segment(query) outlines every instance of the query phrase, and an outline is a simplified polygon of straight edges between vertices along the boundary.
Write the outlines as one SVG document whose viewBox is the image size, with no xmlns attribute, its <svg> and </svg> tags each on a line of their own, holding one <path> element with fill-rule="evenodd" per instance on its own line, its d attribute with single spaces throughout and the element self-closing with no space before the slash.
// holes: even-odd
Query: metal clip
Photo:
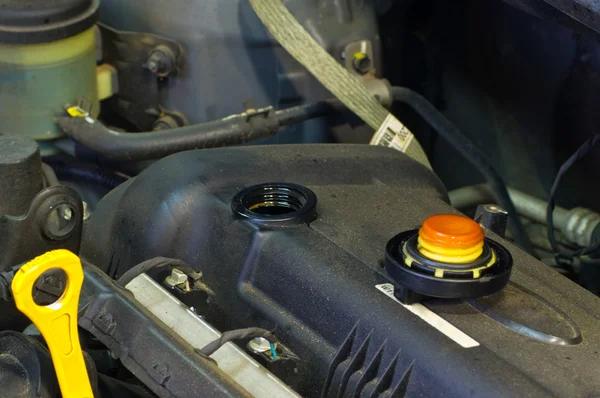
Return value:
<svg viewBox="0 0 600 398">
<path fill-rule="evenodd" d="M 65 108 L 68 114 L 72 117 L 86 117 L 90 116 L 92 109 L 93 105 L 91 101 L 86 97 L 82 97 L 79 101 L 77 105 L 73 106 L 67 105 Z"/>
</svg>

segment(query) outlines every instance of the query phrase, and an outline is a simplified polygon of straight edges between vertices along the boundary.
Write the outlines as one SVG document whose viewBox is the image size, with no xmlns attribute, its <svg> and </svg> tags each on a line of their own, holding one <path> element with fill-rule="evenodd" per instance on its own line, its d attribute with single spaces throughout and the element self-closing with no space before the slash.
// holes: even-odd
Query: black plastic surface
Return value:
<svg viewBox="0 0 600 398">
<path fill-rule="evenodd" d="M 182 259 L 203 273 L 203 281 L 216 293 L 208 305 L 204 299 L 190 304 L 219 330 L 253 326 L 273 330 L 283 343 L 300 357 L 294 377 L 300 381 L 299 392 L 305 396 L 400 396 L 571 397 L 600 395 L 600 380 L 597 376 L 597 365 L 600 360 L 600 299 L 495 235 L 487 236 L 507 248 L 515 261 L 508 287 L 483 299 L 455 300 L 432 299 L 421 304 L 474 340 L 477 344 L 460 344 L 375 287 L 394 282 L 383 268 L 385 245 L 396 234 L 417 228 L 430 215 L 453 212 L 442 184 L 432 172 L 400 153 L 388 148 L 354 145 L 305 145 L 297 146 L 244 147 L 186 152 L 165 158 L 109 194 L 100 203 L 84 235 L 82 255 L 115 277 L 141 261 L 158 256 Z M 290 182 L 308 187 L 318 196 L 317 218 L 308 225 L 291 228 L 264 228 L 231 214 L 231 198 L 245 187 L 272 181 Z"/>
<path fill-rule="evenodd" d="M 41 191 L 44 186 L 41 168 L 41 159 L 38 145 L 33 138 L 27 137 L 4 135 L 0 135 L 0 215 L 20 216 L 26 213 L 34 197 Z"/>
<path fill-rule="evenodd" d="M 83 224 L 83 206 L 80 196 L 73 190 L 65 186 L 58 185 L 46 188 L 34 197 L 29 205 L 27 213 L 20 216 L 10 216 L 0 214 L 0 261 L 0 270 L 5 270 L 25 262 L 48 251 L 62 248 L 67 249 L 75 253 L 79 253 Z M 69 219 L 63 229 L 56 225 L 58 210 L 63 207 L 70 210 Z"/>
<path fill-rule="evenodd" d="M 99 4 L 99 0 L 0 0 L 0 43 L 9 44 L 25 44 L 50 42 L 76 35 L 93 26 L 97 20 Z"/>
</svg>

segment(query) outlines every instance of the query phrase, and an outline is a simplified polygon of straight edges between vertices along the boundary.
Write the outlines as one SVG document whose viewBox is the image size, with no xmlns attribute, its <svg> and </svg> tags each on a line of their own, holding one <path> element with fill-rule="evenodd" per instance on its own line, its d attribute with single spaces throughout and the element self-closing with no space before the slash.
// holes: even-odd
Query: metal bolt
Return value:
<svg viewBox="0 0 600 398">
<path fill-rule="evenodd" d="M 165 282 L 168 286 L 173 287 L 184 284 L 188 279 L 188 277 L 185 273 L 178 269 L 174 268 L 171 273 L 171 275 L 166 278 Z"/>
<path fill-rule="evenodd" d="M 264 338 L 263 337 L 253 338 L 250 342 L 248 342 L 247 346 L 250 351 L 254 353 L 263 353 L 268 351 L 271 349 L 270 342 Z"/>
<path fill-rule="evenodd" d="M 372 62 L 368 54 L 360 51 L 355 53 L 354 52 L 352 64 L 355 70 L 360 74 L 364 74 L 368 73 L 371 69 Z"/>
<path fill-rule="evenodd" d="M 174 72 L 175 60 L 175 56 L 169 47 L 163 45 L 159 45 L 150 52 L 146 65 L 147 69 L 148 69 L 156 75 L 160 77 L 166 77 Z"/>
<path fill-rule="evenodd" d="M 474 219 L 485 228 L 503 237 L 504 237 L 506 229 L 508 217 L 508 212 L 497 205 L 489 204 L 484 205 L 479 205 L 476 211 Z"/>
<path fill-rule="evenodd" d="M 88 206 L 87 202 L 83 201 L 83 220 L 86 221 L 91 217 L 91 213 Z"/>
<path fill-rule="evenodd" d="M 163 68 L 163 64 L 161 58 L 160 60 L 158 54 L 153 54 L 153 58 L 149 59 L 147 65 L 149 70 L 156 74 Z"/>
<path fill-rule="evenodd" d="M 61 214 L 62 212 L 61 216 L 64 220 L 69 221 L 71 220 L 72 216 L 72 211 L 70 207 L 62 207 L 64 208 L 60 208 Z"/>
<path fill-rule="evenodd" d="M 153 125 L 153 131 L 167 130 L 177 128 L 182 126 L 177 122 L 177 120 L 176 119 L 169 115 L 166 115 L 156 120 Z"/>
</svg>

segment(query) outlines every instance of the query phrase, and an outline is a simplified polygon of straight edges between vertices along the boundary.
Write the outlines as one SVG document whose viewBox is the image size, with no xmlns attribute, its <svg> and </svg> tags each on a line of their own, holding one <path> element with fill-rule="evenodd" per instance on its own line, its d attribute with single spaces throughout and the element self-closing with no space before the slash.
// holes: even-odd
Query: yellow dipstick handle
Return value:
<svg viewBox="0 0 600 398">
<path fill-rule="evenodd" d="M 66 250 L 55 250 L 38 257 L 21 267 L 14 277 L 12 284 L 12 289 L 17 308 L 29 318 L 41 332 L 49 348 L 63 397 L 68 398 L 94 398 L 79 340 L 77 325 L 78 301 L 84 277 L 80 259 L 72 253 Z M 35 303 L 32 295 L 34 284 L 41 275 L 50 269 L 61 269 L 66 273 L 67 279 L 65 290 L 61 298 L 53 304 L 46 306 L 41 306 Z"/>
</svg>

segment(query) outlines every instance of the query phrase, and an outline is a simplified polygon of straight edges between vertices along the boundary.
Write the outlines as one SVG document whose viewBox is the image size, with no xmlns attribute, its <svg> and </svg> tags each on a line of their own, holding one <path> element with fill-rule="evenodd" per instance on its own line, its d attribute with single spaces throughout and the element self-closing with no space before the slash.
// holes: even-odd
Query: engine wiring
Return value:
<svg viewBox="0 0 600 398">
<path fill-rule="evenodd" d="M 277 359 L 277 354 L 274 346 L 279 343 L 279 341 L 272 332 L 261 328 L 254 327 L 252 328 L 238 329 L 224 332 L 219 338 L 209 343 L 202 348 L 196 348 L 194 351 L 198 354 L 204 357 L 208 357 L 214 353 L 225 344 L 231 341 L 249 339 L 262 337 L 269 342 L 272 354 L 274 359 Z"/>
</svg>

